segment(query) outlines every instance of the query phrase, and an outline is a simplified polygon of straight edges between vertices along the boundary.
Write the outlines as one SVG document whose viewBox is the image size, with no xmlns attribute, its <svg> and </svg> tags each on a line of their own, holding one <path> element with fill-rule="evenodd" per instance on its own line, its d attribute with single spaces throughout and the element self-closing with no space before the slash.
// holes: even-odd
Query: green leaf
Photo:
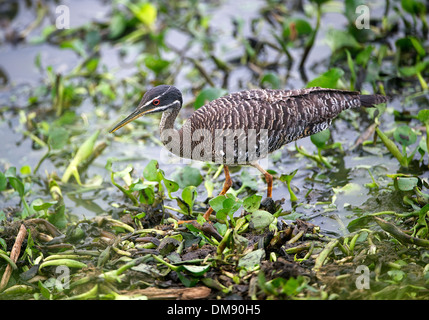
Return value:
<svg viewBox="0 0 429 320">
<path fill-rule="evenodd" d="M 254 211 L 259 209 L 262 197 L 262 196 L 255 194 L 253 195 L 248 197 L 243 200 L 243 205 L 244 209 L 248 212 L 254 212 Z"/>
<path fill-rule="evenodd" d="M 161 178 L 158 171 L 159 165 L 158 167 L 158 162 L 155 160 L 151 160 L 146 166 L 143 171 L 143 176 L 146 180 L 151 181 L 155 181 L 160 182 L 161 180 Z"/>
<path fill-rule="evenodd" d="M 275 219 L 272 214 L 264 210 L 257 210 L 252 213 L 250 220 L 250 223 L 253 228 L 259 231 L 260 231 L 268 227 L 274 220 Z"/>
<path fill-rule="evenodd" d="M 362 46 L 349 32 L 345 30 L 333 29 L 332 28 L 328 30 L 326 37 L 326 41 L 327 43 L 330 47 L 333 53 L 343 48 L 360 49 Z"/>
<path fill-rule="evenodd" d="M 293 27 L 298 35 L 308 35 L 312 33 L 313 29 L 310 23 L 307 21 L 303 19 L 299 18 L 286 19 L 283 25 L 283 31 L 282 35 L 284 39 L 287 39 L 291 36 L 292 32 L 291 27 L 293 24 Z"/>
<path fill-rule="evenodd" d="M 203 266 L 187 265 L 183 265 L 183 270 L 184 270 L 194 275 L 195 276 L 202 276 L 210 269 L 210 265 Z"/>
<path fill-rule="evenodd" d="M 403 146 L 408 146 L 414 144 L 417 140 L 417 136 L 415 132 L 409 127 L 407 125 L 403 125 L 396 128 L 393 134 L 395 140 Z"/>
<path fill-rule="evenodd" d="M 20 196 L 21 197 L 23 197 L 25 193 L 25 190 L 24 185 L 20 179 L 16 177 L 9 177 L 8 179 L 10 184 L 14 190 L 16 190 Z"/>
<path fill-rule="evenodd" d="M 127 21 L 122 12 L 114 12 L 110 20 L 109 31 L 109 39 L 116 38 L 122 35 L 125 30 L 127 25 Z"/>
<path fill-rule="evenodd" d="M 35 199 L 32 203 L 32 207 L 37 211 L 42 211 L 46 210 L 57 203 L 57 201 L 43 202 L 43 200 L 41 199 Z"/>
<path fill-rule="evenodd" d="M 422 109 L 424 110 L 420 110 L 418 114 L 418 118 L 421 122 L 425 124 L 429 122 L 429 109 Z"/>
<path fill-rule="evenodd" d="M 202 183 L 203 179 L 199 169 L 188 166 L 184 166 L 186 167 L 181 168 L 172 174 L 172 178 L 178 183 L 181 189 L 183 189 L 189 186 L 193 186 L 197 187 Z"/>
<path fill-rule="evenodd" d="M 58 228 L 60 229 L 64 229 L 67 225 L 67 219 L 65 213 L 65 205 L 63 200 L 60 201 L 59 200 L 55 206 L 55 209 L 53 214 L 49 215 L 48 220 L 50 222 Z"/>
<path fill-rule="evenodd" d="M 418 186 L 419 180 L 417 177 L 398 177 L 394 180 L 394 184 L 396 188 L 402 191 L 411 191 L 415 188 L 414 187 Z"/>
<path fill-rule="evenodd" d="M 164 70 L 170 65 L 170 62 L 166 60 L 161 59 L 156 56 L 149 55 L 144 58 L 144 62 L 147 68 L 153 71 L 157 74 L 161 73 Z"/>
<path fill-rule="evenodd" d="M 272 89 L 279 89 L 280 87 L 281 82 L 279 78 L 276 74 L 272 73 L 266 73 L 262 78 L 260 82 L 262 87 L 263 86 L 266 84 L 269 84 L 269 87 Z"/>
<path fill-rule="evenodd" d="M 195 100 L 194 106 L 196 110 L 197 109 L 201 107 L 207 103 L 220 97 L 226 94 L 228 92 L 227 91 L 221 88 L 215 88 L 211 87 L 201 90 L 201 91 L 197 96 Z"/>
<path fill-rule="evenodd" d="M 187 186 L 182 192 L 182 199 L 192 208 L 195 201 L 197 197 L 197 191 L 195 187 L 193 186 Z"/>
<path fill-rule="evenodd" d="M 169 194 L 178 190 L 179 190 L 179 185 L 174 181 L 164 178 L 163 177 L 163 181 L 165 186 L 166 187 Z"/>
<path fill-rule="evenodd" d="M 425 7 L 425 5 L 423 1 L 413 0 L 401 0 L 401 5 L 403 9 L 407 12 L 411 14 L 417 15 L 420 14 L 424 14 L 426 10 Z"/>
<path fill-rule="evenodd" d="M 210 200 L 209 203 L 212 209 L 217 212 L 218 211 L 224 209 L 223 203 L 226 198 L 226 196 L 224 195 L 220 195 Z"/>
<path fill-rule="evenodd" d="M 146 26 L 151 27 L 155 23 L 157 16 L 157 10 L 155 6 L 148 2 L 144 3 L 139 6 L 134 4 L 130 2 L 125 2 L 128 7 L 136 17 L 138 19 L 146 25 Z"/>
<path fill-rule="evenodd" d="M 59 149 L 63 148 L 66 144 L 68 144 L 69 135 L 69 131 L 61 127 L 51 126 L 49 130 L 48 137 L 48 143 L 51 147 L 53 149 Z"/>
<path fill-rule="evenodd" d="M 7 180 L 5 175 L 1 172 L 0 173 L 0 191 L 2 191 L 6 189 L 7 185 Z"/>
<path fill-rule="evenodd" d="M 322 149 L 323 149 L 330 137 L 330 130 L 329 128 L 325 130 L 324 130 L 312 135 L 310 138 L 313 143 L 317 148 Z"/>
<path fill-rule="evenodd" d="M 339 79 L 344 75 L 344 71 L 341 69 L 337 68 L 333 68 L 322 74 L 316 78 L 307 83 L 307 88 L 312 87 L 334 88 L 333 89 L 337 88 L 337 84 Z"/>
<path fill-rule="evenodd" d="M 265 250 L 263 249 L 258 249 L 253 251 L 252 251 L 242 257 L 238 262 L 238 267 L 248 269 L 246 270 L 251 271 L 260 265 L 261 260 L 265 257 Z"/>
</svg>

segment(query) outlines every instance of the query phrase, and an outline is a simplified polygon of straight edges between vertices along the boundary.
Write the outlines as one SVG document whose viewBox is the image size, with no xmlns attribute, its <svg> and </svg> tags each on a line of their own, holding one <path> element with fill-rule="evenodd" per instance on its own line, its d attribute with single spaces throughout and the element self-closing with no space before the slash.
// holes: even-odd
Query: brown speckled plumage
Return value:
<svg viewBox="0 0 429 320">
<path fill-rule="evenodd" d="M 220 194 L 225 194 L 232 184 L 227 165 L 246 164 L 254 166 L 263 174 L 267 183 L 267 197 L 271 199 L 273 177 L 259 165 L 257 160 L 291 142 L 326 129 L 331 123 L 333 119 L 346 109 L 361 107 L 369 107 L 387 101 L 386 97 L 381 95 L 362 95 L 358 92 L 318 88 L 319 87 L 293 90 L 279 90 L 259 89 L 236 92 L 212 101 L 194 112 L 179 130 L 174 129 L 174 122 L 182 106 L 182 94 L 176 87 L 165 85 L 160 85 L 146 92 L 137 109 L 112 129 L 113 132 L 142 115 L 158 112 L 163 113 L 160 123 L 161 139 L 168 150 L 182 158 L 188 158 L 224 164 L 225 180 L 224 186 Z M 213 210 L 209 208 L 203 217 L 208 221 Z"/>
<path fill-rule="evenodd" d="M 313 134 L 328 128 L 332 121 L 338 114 L 347 109 L 363 106 L 369 106 L 386 101 L 386 97 L 379 95 L 371 95 L 363 96 L 358 92 L 319 88 L 319 87 L 305 89 L 287 90 L 253 89 L 230 94 L 212 101 L 195 111 L 179 131 L 182 142 L 184 137 L 192 137 L 193 133 L 200 129 L 209 130 L 211 137 L 204 136 L 207 143 L 211 142 L 212 156 L 211 161 L 217 162 L 215 155 L 220 151 L 226 152 L 223 144 L 223 150 L 215 149 L 216 129 L 228 130 L 234 130 L 236 145 L 238 140 L 245 140 L 250 129 L 254 129 L 257 134 L 257 148 L 256 152 L 259 156 L 259 134 L 261 130 L 266 129 L 268 141 L 266 147 L 269 154 L 288 143 Z M 207 155 L 198 159 L 192 152 L 196 146 L 200 144 L 202 140 L 191 141 L 191 147 L 185 143 L 181 143 L 180 153 L 171 151 L 182 157 L 200 160 L 208 160 Z M 174 127 L 174 121 L 179 110 L 177 109 L 163 115 L 160 127 L 161 132 Z M 235 164 L 239 155 L 234 154 Z M 248 154 L 245 162 L 250 163 Z M 362 105 L 362 97 L 365 103 Z"/>
</svg>

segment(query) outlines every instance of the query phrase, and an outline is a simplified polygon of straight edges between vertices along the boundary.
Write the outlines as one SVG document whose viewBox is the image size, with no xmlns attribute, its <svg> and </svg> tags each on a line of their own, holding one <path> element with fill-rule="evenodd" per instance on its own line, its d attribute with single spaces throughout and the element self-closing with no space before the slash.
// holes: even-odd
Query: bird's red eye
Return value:
<svg viewBox="0 0 429 320">
<path fill-rule="evenodd" d="M 154 99 L 152 102 L 152 104 L 156 106 L 159 105 L 160 101 L 159 99 Z"/>
</svg>

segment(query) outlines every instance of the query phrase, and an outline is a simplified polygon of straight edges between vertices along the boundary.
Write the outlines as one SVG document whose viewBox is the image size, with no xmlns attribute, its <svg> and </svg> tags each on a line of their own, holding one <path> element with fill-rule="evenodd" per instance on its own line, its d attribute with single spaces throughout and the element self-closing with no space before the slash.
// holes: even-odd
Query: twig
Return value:
<svg viewBox="0 0 429 320">
<path fill-rule="evenodd" d="M 17 261 L 21 251 L 21 247 L 23 242 L 26 237 L 27 233 L 26 228 L 24 224 L 21 224 L 19 231 L 14 244 L 10 255 L 10 258 L 15 264 Z M 4 290 L 6 287 L 9 281 L 10 277 L 12 273 L 12 265 L 8 264 L 2 278 L 0 285 L 0 292 Z"/>
</svg>

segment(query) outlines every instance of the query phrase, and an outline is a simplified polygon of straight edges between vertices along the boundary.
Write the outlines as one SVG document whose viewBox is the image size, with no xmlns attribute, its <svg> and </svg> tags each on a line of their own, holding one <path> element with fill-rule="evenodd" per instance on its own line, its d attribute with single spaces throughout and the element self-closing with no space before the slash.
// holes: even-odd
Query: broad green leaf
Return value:
<svg viewBox="0 0 429 320">
<path fill-rule="evenodd" d="M 414 189 L 418 184 L 419 180 L 417 177 L 397 177 L 395 180 L 395 185 L 399 190 L 404 191 L 410 191 Z"/>
<path fill-rule="evenodd" d="M 273 73 L 266 73 L 262 78 L 260 82 L 263 87 L 265 84 L 269 84 L 269 87 L 272 89 L 279 89 L 280 87 L 281 82 L 278 76 L 279 75 L 277 75 Z"/>
<path fill-rule="evenodd" d="M 57 201 L 43 202 L 43 200 L 41 199 L 36 199 L 32 202 L 32 206 L 36 211 L 46 210 L 57 203 Z"/>
<path fill-rule="evenodd" d="M 192 209 L 193 204 L 197 197 L 197 191 L 195 187 L 193 186 L 187 186 L 182 192 L 182 198 Z"/>
<path fill-rule="evenodd" d="M 170 62 L 166 60 L 161 59 L 156 56 L 149 55 L 144 58 L 144 62 L 147 68 L 153 71 L 157 74 L 161 73 L 164 70 L 170 65 Z"/>
<path fill-rule="evenodd" d="M 311 81 L 307 83 L 307 88 L 312 87 L 334 88 L 333 89 L 337 88 L 337 83 L 339 79 L 343 76 L 344 72 L 342 69 L 336 68 L 332 68 Z"/>
<path fill-rule="evenodd" d="M 429 109 L 422 109 L 424 110 L 420 110 L 418 114 L 418 118 L 421 122 L 425 123 L 425 124 L 429 122 Z"/>
<path fill-rule="evenodd" d="M 261 261 L 265 256 L 265 250 L 263 249 L 257 249 L 243 256 L 238 262 L 238 267 L 240 268 L 244 268 L 250 271 L 254 269 L 259 266 Z"/>
<path fill-rule="evenodd" d="M 226 196 L 224 195 L 220 195 L 216 197 L 210 200 L 209 199 L 209 203 L 212 209 L 217 212 L 218 211 L 224 209 L 223 203 L 226 198 Z"/>
<path fill-rule="evenodd" d="M 172 178 L 179 184 L 180 188 L 184 189 L 185 188 L 189 186 L 193 186 L 197 187 L 202 183 L 203 179 L 199 169 L 194 168 L 189 166 L 184 166 L 186 167 L 181 168 L 172 174 Z"/>
<path fill-rule="evenodd" d="M 48 137 L 48 143 L 51 147 L 53 149 L 59 149 L 63 148 L 66 144 L 68 144 L 69 135 L 69 131 L 61 127 L 51 126 L 49 130 Z"/>
<path fill-rule="evenodd" d="M 417 136 L 415 132 L 409 127 L 407 125 L 403 125 L 396 128 L 393 134 L 395 140 L 403 146 L 408 146 L 414 144 L 417 140 Z"/>
<path fill-rule="evenodd" d="M 25 193 L 25 190 L 24 185 L 20 179 L 16 177 L 12 177 L 12 176 L 8 178 L 9 182 L 13 189 L 17 191 L 20 196 L 23 197 Z"/>
<path fill-rule="evenodd" d="M 326 41 L 327 43 L 330 47 L 333 53 L 340 49 L 345 48 L 358 49 L 362 47 L 362 46 L 347 30 L 333 29 L 332 28 L 328 30 L 326 37 Z"/>
<path fill-rule="evenodd" d="M 146 166 L 143 171 L 143 176 L 146 180 L 151 181 L 155 181 L 160 182 L 161 179 L 158 170 L 158 162 L 155 160 L 151 160 Z"/>
<path fill-rule="evenodd" d="M 252 213 L 250 220 L 250 224 L 254 227 L 253 228 L 259 231 L 264 229 L 268 227 L 274 220 L 275 219 L 272 214 L 264 210 L 257 210 Z"/>
<path fill-rule="evenodd" d="M 317 148 L 322 149 L 326 144 L 330 137 L 330 132 L 329 128 L 325 130 L 324 130 L 312 135 L 311 136 L 310 138 L 313 143 Z"/>
<path fill-rule="evenodd" d="M 254 212 L 254 211 L 259 209 L 262 197 L 262 196 L 255 194 L 253 195 L 248 197 L 243 200 L 243 205 L 244 209 L 248 212 Z"/>
<path fill-rule="evenodd" d="M 211 87 L 209 88 L 203 89 L 196 97 L 194 105 L 195 109 L 197 109 L 201 107 L 207 103 L 220 97 L 226 94 L 228 92 L 227 91 L 221 88 L 215 88 Z"/>
<path fill-rule="evenodd" d="M 110 39 L 120 37 L 125 30 L 127 25 L 127 21 L 122 12 L 116 12 L 114 14 L 113 12 L 111 19 L 110 18 L 109 33 L 109 37 Z"/>
<path fill-rule="evenodd" d="M 147 26 L 150 27 L 155 23 L 157 16 L 157 10 L 155 6 L 148 2 L 144 3 L 139 6 L 134 4 L 130 2 L 126 2 L 126 4 L 136 17 L 137 18 Z"/>
</svg>

